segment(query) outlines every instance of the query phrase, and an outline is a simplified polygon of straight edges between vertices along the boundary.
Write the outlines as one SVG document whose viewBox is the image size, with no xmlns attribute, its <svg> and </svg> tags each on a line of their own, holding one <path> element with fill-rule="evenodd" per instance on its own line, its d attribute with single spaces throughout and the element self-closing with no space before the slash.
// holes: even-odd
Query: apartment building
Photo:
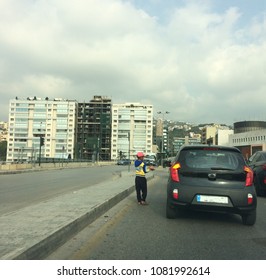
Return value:
<svg viewBox="0 0 266 280">
<path fill-rule="evenodd" d="M 203 144 L 215 144 L 215 136 L 217 129 L 217 125 L 214 125 L 210 126 L 205 126 L 202 130 L 202 135 L 201 140 Z"/>
<path fill-rule="evenodd" d="M 217 129 L 217 130 L 215 134 L 215 144 L 218 145 L 228 146 L 229 144 L 229 135 L 233 134 L 235 132 L 231 129 Z"/>
<path fill-rule="evenodd" d="M 43 99 L 34 97 L 30 97 L 23 99 L 18 98 L 10 100 L 9 113 L 9 127 L 7 153 L 7 162 L 34 162 L 39 158 L 61 159 L 66 158 L 70 159 L 74 157 L 76 120 L 77 101 L 58 98 L 51 99 L 47 98 Z M 43 138 L 43 146 L 40 145 L 42 140 Z"/>
<path fill-rule="evenodd" d="M 91 101 L 87 102 L 78 103 L 77 131 L 77 138 L 76 159 L 85 159 L 94 161 L 101 160 L 110 160 L 111 138 L 111 110 L 112 102 L 110 98 L 103 96 L 95 95 Z"/>
<path fill-rule="evenodd" d="M 146 154 L 151 154 L 153 145 L 153 105 L 145 105 L 138 103 L 126 103 L 124 104 L 113 104 L 112 109 L 112 132 L 111 155 L 111 160 L 117 160 L 121 155 L 127 158 L 134 159 L 137 152 L 140 151 L 144 152 Z"/>
<path fill-rule="evenodd" d="M 229 135 L 233 133 L 233 130 L 232 130 L 228 127 L 224 125 L 217 124 L 213 124 L 211 125 L 207 125 L 203 127 L 202 131 L 201 140 L 203 144 L 218 145 L 228 145 L 229 141 Z"/>
<path fill-rule="evenodd" d="M 175 137 L 173 138 L 172 149 L 171 148 L 173 156 L 174 155 L 178 154 L 177 153 L 183 145 L 196 145 L 201 144 L 201 137 L 198 135 L 194 136 L 196 137 L 191 137 L 187 136 L 183 137 Z"/>
<path fill-rule="evenodd" d="M 169 136 L 168 129 L 165 125 L 165 123 L 163 119 L 159 118 L 157 121 L 156 126 L 156 141 L 158 149 L 157 153 L 164 153 L 169 150 L 169 142 L 168 144 Z"/>
</svg>

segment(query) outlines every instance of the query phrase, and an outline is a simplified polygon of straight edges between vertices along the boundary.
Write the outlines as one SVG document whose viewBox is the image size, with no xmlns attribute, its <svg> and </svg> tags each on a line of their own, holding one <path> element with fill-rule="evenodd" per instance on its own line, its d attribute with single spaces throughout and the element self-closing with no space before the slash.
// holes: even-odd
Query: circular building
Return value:
<svg viewBox="0 0 266 280">
<path fill-rule="evenodd" d="M 242 121 L 238 122 L 235 122 L 234 125 L 234 134 L 241 133 L 258 130 L 266 129 L 266 121 Z"/>
</svg>

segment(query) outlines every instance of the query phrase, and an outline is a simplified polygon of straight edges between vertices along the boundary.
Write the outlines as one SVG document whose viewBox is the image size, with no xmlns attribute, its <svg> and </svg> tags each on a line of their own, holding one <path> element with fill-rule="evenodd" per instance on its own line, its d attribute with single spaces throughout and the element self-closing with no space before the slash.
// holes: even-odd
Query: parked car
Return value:
<svg viewBox="0 0 266 280">
<path fill-rule="evenodd" d="M 181 209 L 191 209 L 203 211 L 222 212 L 232 213 L 241 215 L 243 224 L 248 225 L 255 225 L 256 217 L 257 198 L 255 188 L 253 184 L 253 173 L 252 168 L 248 167 L 240 151 L 234 147 L 213 146 L 203 145 L 182 146 L 169 169 L 169 177 L 167 185 L 167 193 L 166 218 L 174 218 L 182 213 Z"/>
<path fill-rule="evenodd" d="M 144 158 L 144 163 L 145 161 L 146 165 L 151 166 L 157 166 L 156 159 L 155 155 L 146 155 Z"/>
<path fill-rule="evenodd" d="M 257 151 L 259 152 L 255 152 L 250 158 L 249 157 L 248 164 L 252 169 L 254 173 L 254 183 L 257 194 L 258 195 L 265 195 L 266 193 L 266 151 Z"/>
<path fill-rule="evenodd" d="M 157 166 L 157 164 L 155 160 L 151 159 L 144 159 L 144 163 L 145 162 L 147 166 Z"/>
<path fill-rule="evenodd" d="M 163 161 L 163 168 L 170 166 L 171 166 L 172 162 L 174 161 L 175 157 L 171 157 L 166 159 Z"/>
<path fill-rule="evenodd" d="M 122 159 L 117 161 L 117 165 L 130 165 L 131 163 L 130 159 Z"/>
</svg>

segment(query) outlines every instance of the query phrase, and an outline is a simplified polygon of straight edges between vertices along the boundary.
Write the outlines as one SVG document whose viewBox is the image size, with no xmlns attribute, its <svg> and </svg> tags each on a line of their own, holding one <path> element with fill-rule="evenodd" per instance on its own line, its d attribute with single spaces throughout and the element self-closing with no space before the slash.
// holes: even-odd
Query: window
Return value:
<svg viewBox="0 0 266 280">
<path fill-rule="evenodd" d="M 189 168 L 205 169 L 216 168 L 226 168 L 234 170 L 238 168 L 239 166 L 239 162 L 241 159 L 238 153 L 220 150 L 213 150 L 193 149 L 191 150 L 186 150 L 182 151 L 181 158 L 181 166 Z"/>
</svg>

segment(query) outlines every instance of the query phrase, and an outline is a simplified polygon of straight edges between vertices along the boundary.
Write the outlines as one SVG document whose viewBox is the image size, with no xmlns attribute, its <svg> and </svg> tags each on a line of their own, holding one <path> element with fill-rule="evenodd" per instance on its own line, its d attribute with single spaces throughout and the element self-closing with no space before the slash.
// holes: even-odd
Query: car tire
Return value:
<svg viewBox="0 0 266 280">
<path fill-rule="evenodd" d="M 257 196 L 262 196 L 262 193 L 260 189 L 259 190 L 259 185 L 258 178 L 256 175 L 254 178 L 254 184 Z"/>
<path fill-rule="evenodd" d="M 242 217 L 242 223 L 245 225 L 249 225 L 251 226 L 255 224 L 256 220 L 256 210 L 251 211 L 249 214 L 243 214 Z"/>
<path fill-rule="evenodd" d="M 168 201 L 167 199 L 166 210 L 166 216 L 168 219 L 172 219 L 176 218 L 176 209 L 171 206 L 171 205 Z"/>
</svg>

